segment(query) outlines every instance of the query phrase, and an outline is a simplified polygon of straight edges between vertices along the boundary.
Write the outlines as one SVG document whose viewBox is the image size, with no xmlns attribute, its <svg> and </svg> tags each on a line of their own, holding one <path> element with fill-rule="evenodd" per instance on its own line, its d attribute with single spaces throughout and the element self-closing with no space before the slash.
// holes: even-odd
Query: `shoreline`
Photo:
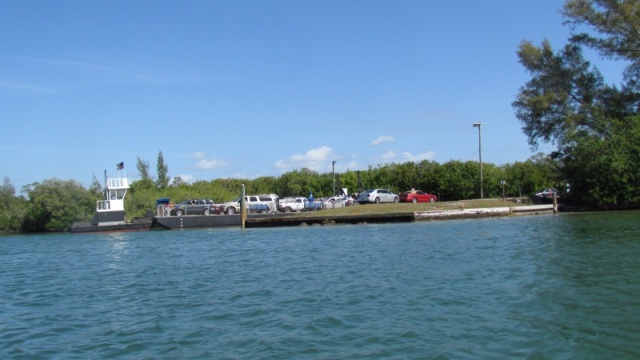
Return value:
<svg viewBox="0 0 640 360">
<path fill-rule="evenodd" d="M 416 222 L 421 221 L 461 219 L 512 216 L 545 215 L 553 214 L 558 212 L 554 205 L 550 204 L 546 205 L 535 205 L 504 207 L 436 210 L 379 214 L 355 214 L 339 215 L 325 214 L 298 216 L 251 218 L 246 219 L 245 227 L 249 228 L 292 226 L 325 225 L 352 224 Z"/>
</svg>

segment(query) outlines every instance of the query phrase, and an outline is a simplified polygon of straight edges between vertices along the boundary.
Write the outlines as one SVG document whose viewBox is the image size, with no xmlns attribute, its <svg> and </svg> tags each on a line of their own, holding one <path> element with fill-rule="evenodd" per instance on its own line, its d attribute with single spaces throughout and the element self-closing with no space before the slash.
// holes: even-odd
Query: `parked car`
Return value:
<svg viewBox="0 0 640 360">
<path fill-rule="evenodd" d="M 427 193 L 421 190 L 413 189 L 409 191 L 406 191 L 399 196 L 401 202 L 411 202 L 415 203 L 422 202 L 437 202 L 438 200 L 437 196 L 432 194 Z"/>
<path fill-rule="evenodd" d="M 551 189 L 544 189 L 544 190 L 534 195 L 542 198 L 546 198 L 550 199 L 553 198 L 553 194 L 555 193 L 556 194 L 556 198 L 559 198 L 558 190 L 554 188 L 549 188 Z"/>
<path fill-rule="evenodd" d="M 549 204 L 553 202 L 553 197 L 554 193 L 556 196 L 556 198 L 559 202 L 560 196 L 557 190 L 558 189 L 550 188 L 549 188 L 535 194 L 535 195 L 531 196 L 531 199 L 534 204 Z"/>
<path fill-rule="evenodd" d="M 345 195 L 341 196 L 335 196 L 331 197 L 324 201 L 324 205 L 325 209 L 330 209 L 343 207 L 348 206 L 352 206 L 353 202 L 351 198 Z"/>
<path fill-rule="evenodd" d="M 399 196 L 391 192 L 387 189 L 370 189 L 360 193 L 357 198 L 357 202 L 361 204 L 372 203 L 377 203 L 375 204 L 386 202 L 391 203 L 395 203 L 399 202 Z"/>
<path fill-rule="evenodd" d="M 201 215 L 220 214 L 220 206 L 215 204 L 214 200 L 208 199 L 193 199 L 189 200 L 186 200 L 182 202 L 175 205 L 170 211 L 170 215 L 174 216 L 191 215 Z"/>
</svg>

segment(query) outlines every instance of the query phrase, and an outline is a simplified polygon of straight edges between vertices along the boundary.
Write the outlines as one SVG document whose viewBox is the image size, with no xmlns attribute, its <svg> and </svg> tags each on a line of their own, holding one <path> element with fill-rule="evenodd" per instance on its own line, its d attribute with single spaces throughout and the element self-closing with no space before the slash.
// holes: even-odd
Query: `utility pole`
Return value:
<svg viewBox="0 0 640 360">
<path fill-rule="evenodd" d="M 473 126 L 478 128 L 479 134 L 479 155 L 480 175 L 480 199 L 483 199 L 483 172 L 482 155 L 482 151 L 481 130 L 481 126 L 487 123 L 472 123 Z"/>
<path fill-rule="evenodd" d="M 336 196 L 336 189 L 335 172 L 335 166 L 336 160 L 332 161 L 332 167 L 333 185 L 333 196 Z"/>
</svg>

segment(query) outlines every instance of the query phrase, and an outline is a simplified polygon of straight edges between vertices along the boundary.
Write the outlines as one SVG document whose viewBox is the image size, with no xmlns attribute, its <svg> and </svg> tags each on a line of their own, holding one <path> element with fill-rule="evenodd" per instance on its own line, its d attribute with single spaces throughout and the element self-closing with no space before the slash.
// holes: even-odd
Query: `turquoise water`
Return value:
<svg viewBox="0 0 640 360">
<path fill-rule="evenodd" d="M 564 358 L 640 358 L 640 212 L 624 212 L 370 225 L 319 226 L 244 230 L 234 228 L 111 234 L 0 236 L 0 359 L 168 358 L 211 359 L 329 359 Z"/>
</svg>

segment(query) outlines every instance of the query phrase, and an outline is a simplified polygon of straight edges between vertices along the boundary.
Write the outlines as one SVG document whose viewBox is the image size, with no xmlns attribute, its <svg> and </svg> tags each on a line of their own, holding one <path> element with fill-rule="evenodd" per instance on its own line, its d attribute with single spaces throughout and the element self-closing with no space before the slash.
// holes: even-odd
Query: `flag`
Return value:
<svg viewBox="0 0 640 360">
<path fill-rule="evenodd" d="M 124 168 L 124 164 L 125 163 L 121 162 L 117 164 L 117 170 L 123 170 Z"/>
</svg>

